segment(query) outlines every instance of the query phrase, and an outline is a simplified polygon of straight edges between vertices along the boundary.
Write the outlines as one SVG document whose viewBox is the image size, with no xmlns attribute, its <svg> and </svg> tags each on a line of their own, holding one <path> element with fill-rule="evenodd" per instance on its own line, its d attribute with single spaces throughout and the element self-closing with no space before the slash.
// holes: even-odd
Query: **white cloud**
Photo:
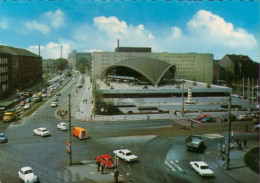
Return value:
<svg viewBox="0 0 260 183">
<path fill-rule="evenodd" d="M 67 58 L 69 51 L 70 47 L 69 43 L 65 42 L 59 43 L 50 42 L 45 45 L 41 45 L 40 49 L 41 55 L 44 59 L 50 58 L 54 59 L 61 58 L 61 44 L 62 46 L 62 58 Z M 38 54 L 39 50 L 39 46 L 37 45 L 31 45 L 33 46 L 29 46 L 29 48 L 26 48 L 36 54 Z"/>
<path fill-rule="evenodd" d="M 59 9 L 54 12 L 50 11 L 49 11 L 45 13 L 45 17 L 49 20 L 47 21 L 51 23 L 50 24 L 53 28 L 57 28 L 55 29 L 62 27 L 60 26 L 64 25 L 64 12 L 63 14 L 62 10 Z"/>
<path fill-rule="evenodd" d="M 220 45 L 225 46 L 228 48 L 240 48 L 238 47 L 250 48 L 254 47 L 258 44 L 256 40 L 252 34 L 247 33 L 247 31 L 241 28 L 234 29 L 234 27 L 232 23 L 230 23 L 226 22 L 223 18 L 208 11 L 203 10 L 199 10 L 187 24 L 187 26 L 188 30 L 191 35 L 196 36 L 201 40 L 213 45 Z"/>
<path fill-rule="evenodd" d="M 41 15 L 40 16 L 37 20 L 27 21 L 25 23 L 25 28 L 30 31 L 38 31 L 44 34 L 46 34 L 50 33 L 52 28 L 58 29 L 59 28 L 64 25 L 64 13 L 59 9 L 54 12 L 50 11 L 49 11 Z"/>
<path fill-rule="evenodd" d="M 8 28 L 9 24 L 8 25 L 8 20 L 5 18 L 1 18 L 0 23 L 0 29 L 4 29 L 4 30 Z"/>
<path fill-rule="evenodd" d="M 33 31 L 38 31 L 44 34 L 48 34 L 50 31 L 50 29 L 47 25 L 43 24 L 40 23 L 35 20 L 31 21 L 25 22 L 25 26 L 28 30 Z"/>
</svg>

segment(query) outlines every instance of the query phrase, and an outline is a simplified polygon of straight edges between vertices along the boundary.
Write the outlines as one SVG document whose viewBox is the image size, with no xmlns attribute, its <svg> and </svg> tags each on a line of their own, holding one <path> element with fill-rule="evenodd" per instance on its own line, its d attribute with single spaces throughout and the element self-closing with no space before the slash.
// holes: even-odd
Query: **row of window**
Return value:
<svg viewBox="0 0 260 183">
<path fill-rule="evenodd" d="M 0 67 L 0 74 L 3 73 L 9 72 L 8 71 L 8 67 Z"/>
<path fill-rule="evenodd" d="M 8 75 L 3 75 L 5 76 L 0 76 L 0 82 L 8 81 Z"/>
<path fill-rule="evenodd" d="M 2 84 L 2 91 L 3 93 L 7 91 L 9 87 L 8 88 L 8 84 Z M 1 91 L 0 90 L 0 92 L 1 92 Z"/>
<path fill-rule="evenodd" d="M 0 58 L 0 64 L 7 64 L 8 62 L 7 58 Z"/>
</svg>

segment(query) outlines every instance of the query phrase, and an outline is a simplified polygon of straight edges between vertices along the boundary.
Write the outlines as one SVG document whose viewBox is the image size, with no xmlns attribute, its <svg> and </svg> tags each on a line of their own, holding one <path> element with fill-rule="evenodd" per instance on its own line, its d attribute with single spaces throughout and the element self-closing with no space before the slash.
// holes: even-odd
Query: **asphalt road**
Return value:
<svg viewBox="0 0 260 183">
<path fill-rule="evenodd" d="M 168 183 L 176 182 L 180 183 L 215 182 L 226 182 L 233 183 L 234 181 L 221 172 L 217 167 L 215 158 L 216 158 L 217 141 L 224 140 L 220 133 L 218 138 L 210 138 L 206 135 L 203 136 L 207 147 L 203 153 L 187 152 L 184 143 L 186 137 L 188 132 L 182 133 L 176 121 L 168 120 L 133 121 L 101 122 L 93 123 L 83 122 L 72 119 L 72 126 L 81 126 L 87 129 L 90 137 L 84 140 L 80 140 L 72 136 L 72 159 L 74 164 L 78 163 L 83 160 L 93 161 L 96 156 L 102 154 L 108 154 L 112 155 L 112 151 L 121 148 L 126 148 L 130 150 L 139 157 L 139 161 L 131 164 L 121 161 L 119 163 L 118 169 L 125 179 L 137 183 Z M 48 183 L 58 183 L 62 182 L 79 183 L 83 182 L 92 183 L 93 181 L 83 177 L 68 170 L 67 155 L 66 150 L 67 132 L 59 131 L 56 126 L 61 120 L 55 116 L 55 108 L 49 107 L 52 99 L 48 99 L 49 101 L 44 104 L 34 113 L 30 117 L 24 118 L 18 123 L 6 124 L 0 124 L 1 131 L 4 131 L 9 140 L 8 143 L 0 144 L 0 180 L 5 183 L 10 183 L 19 182 L 17 173 L 20 168 L 24 166 L 32 166 L 36 174 L 40 178 L 41 182 Z M 189 162 L 194 160 L 205 160 L 216 174 L 216 178 L 202 178 L 193 171 L 189 165 Z M 68 93 L 75 94 L 75 85 L 72 80 L 69 84 L 62 89 L 58 104 L 66 104 L 67 97 Z M 51 136 L 45 137 L 35 136 L 31 130 L 40 127 L 45 127 L 51 132 Z M 81 96 L 73 95 L 75 101 L 82 101 L 75 99 Z"/>
</svg>

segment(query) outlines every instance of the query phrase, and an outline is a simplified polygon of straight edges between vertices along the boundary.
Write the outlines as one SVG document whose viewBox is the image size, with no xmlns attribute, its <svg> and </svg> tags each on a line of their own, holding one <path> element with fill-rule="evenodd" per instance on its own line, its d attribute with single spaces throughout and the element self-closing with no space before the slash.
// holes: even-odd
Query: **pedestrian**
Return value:
<svg viewBox="0 0 260 183">
<path fill-rule="evenodd" d="M 101 165 L 101 174 L 103 174 L 104 168 L 105 167 L 103 163 Z"/>
<path fill-rule="evenodd" d="M 244 147 L 248 146 L 247 145 L 247 140 L 245 138 L 244 143 Z"/>
<path fill-rule="evenodd" d="M 238 146 L 239 150 L 242 150 L 242 147 L 240 139 L 238 142 Z"/>
<path fill-rule="evenodd" d="M 118 181 L 119 171 L 115 170 L 114 177 L 114 183 L 118 183 Z"/>
<path fill-rule="evenodd" d="M 98 166 L 97 170 L 99 173 L 100 167 L 100 163 L 99 160 L 97 164 Z"/>
</svg>

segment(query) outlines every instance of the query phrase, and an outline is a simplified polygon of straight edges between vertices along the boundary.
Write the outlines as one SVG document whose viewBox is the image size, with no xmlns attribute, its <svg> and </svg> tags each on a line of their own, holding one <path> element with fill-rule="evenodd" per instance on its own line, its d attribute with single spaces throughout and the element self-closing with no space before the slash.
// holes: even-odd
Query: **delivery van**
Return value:
<svg viewBox="0 0 260 183">
<path fill-rule="evenodd" d="M 88 138 L 87 130 L 81 127 L 77 127 L 79 126 L 73 128 L 73 135 L 79 138 L 79 139 L 83 139 Z"/>
</svg>

